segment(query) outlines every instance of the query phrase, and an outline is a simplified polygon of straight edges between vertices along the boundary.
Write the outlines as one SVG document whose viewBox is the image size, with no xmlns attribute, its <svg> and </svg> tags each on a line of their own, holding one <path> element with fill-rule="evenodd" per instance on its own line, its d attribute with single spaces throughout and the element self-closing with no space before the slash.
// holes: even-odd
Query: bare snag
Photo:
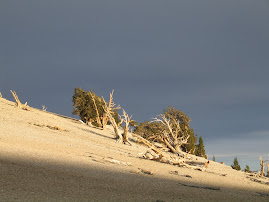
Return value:
<svg viewBox="0 0 269 202">
<path fill-rule="evenodd" d="M 121 122 L 124 122 L 125 124 L 124 131 L 122 135 L 122 143 L 126 144 L 127 142 L 129 145 L 133 145 L 129 142 L 127 135 L 128 137 L 129 125 L 132 120 L 132 118 L 131 120 L 132 116 L 129 116 L 123 108 L 123 118 L 121 118 Z"/>
<path fill-rule="evenodd" d="M 103 126 L 104 128 L 107 124 L 108 120 L 110 121 L 113 127 L 115 135 L 115 138 L 119 140 L 117 141 L 121 143 L 123 142 L 123 137 L 121 133 L 119 131 L 119 125 L 122 123 L 117 124 L 117 123 L 114 117 L 113 116 L 113 110 L 120 109 L 120 106 L 114 107 L 116 106 L 113 100 L 113 95 L 114 89 L 111 94 L 110 92 L 110 99 L 108 105 L 106 102 L 104 98 L 102 98 L 104 103 L 103 108 L 105 113 L 103 115 Z"/>
<path fill-rule="evenodd" d="M 29 111 L 30 109 L 28 105 L 27 106 L 27 102 L 24 104 L 21 103 L 15 91 L 10 90 L 16 102 L 16 106 L 21 109 Z"/>
</svg>

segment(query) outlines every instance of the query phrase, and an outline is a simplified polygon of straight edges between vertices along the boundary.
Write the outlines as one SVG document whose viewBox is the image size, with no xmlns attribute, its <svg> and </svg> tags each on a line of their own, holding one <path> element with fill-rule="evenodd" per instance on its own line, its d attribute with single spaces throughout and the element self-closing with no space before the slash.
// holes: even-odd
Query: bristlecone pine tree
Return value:
<svg viewBox="0 0 269 202">
<path fill-rule="evenodd" d="M 103 119 L 105 112 L 104 114 L 103 104 L 104 106 L 103 100 L 102 98 L 98 96 L 91 90 L 88 92 L 80 88 L 75 88 L 74 94 L 73 97 L 73 114 L 75 114 L 79 116 L 82 121 L 88 124 L 89 123 L 99 127 L 101 126 L 104 127 L 107 123 L 107 121 L 104 122 Z M 120 122 L 117 110 L 113 110 L 112 116 L 115 118 L 116 123 Z"/>
<path fill-rule="evenodd" d="M 216 160 L 214 155 L 213 154 L 213 159 L 212 159 L 215 163 Z"/>
<path fill-rule="evenodd" d="M 234 169 L 237 170 L 241 170 L 241 168 L 238 161 L 237 157 L 235 157 L 232 165 L 230 166 Z"/>
<path fill-rule="evenodd" d="M 164 110 L 162 114 L 157 117 L 154 122 L 145 121 L 144 123 L 140 123 L 139 125 L 135 126 L 134 133 L 138 134 L 144 138 L 151 142 L 157 142 L 161 143 L 173 152 L 175 153 L 179 153 L 183 151 L 193 154 L 195 154 L 197 149 L 196 145 L 197 137 L 194 133 L 193 129 L 191 129 L 189 123 L 192 120 L 188 116 L 179 110 L 169 106 L 168 108 Z"/>
<path fill-rule="evenodd" d="M 250 172 L 250 169 L 248 165 L 245 166 L 247 167 L 243 170 L 246 172 Z"/>
</svg>

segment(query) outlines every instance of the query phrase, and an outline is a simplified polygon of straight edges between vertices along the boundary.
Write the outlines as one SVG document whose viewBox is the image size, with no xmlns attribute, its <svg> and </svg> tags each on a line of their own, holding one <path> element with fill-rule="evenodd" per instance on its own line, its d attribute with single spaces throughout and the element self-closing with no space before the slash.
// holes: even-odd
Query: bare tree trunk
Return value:
<svg viewBox="0 0 269 202">
<path fill-rule="evenodd" d="M 100 118 L 99 112 L 96 104 L 95 99 L 91 92 L 89 92 L 92 98 L 96 112 L 97 115 L 96 120 L 99 126 L 103 125 L 102 124 Z"/>
<path fill-rule="evenodd" d="M 139 135 L 133 133 L 132 135 L 137 138 L 144 144 L 154 151 L 158 156 L 159 154 L 159 158 L 162 158 L 163 156 L 163 152 L 147 140 L 142 137 Z"/>
<path fill-rule="evenodd" d="M 105 129 L 106 126 L 108 121 L 107 113 L 106 112 L 103 114 L 102 121 L 102 127 Z"/>
<path fill-rule="evenodd" d="M 103 108 L 104 110 L 106 115 L 110 121 L 113 127 L 115 134 L 115 138 L 119 140 L 117 141 L 123 143 L 123 139 L 122 134 L 120 134 L 118 127 L 118 125 L 115 120 L 113 116 L 112 115 L 112 111 L 116 109 L 120 109 L 120 106 L 115 107 L 114 108 L 115 104 L 113 101 L 113 95 L 114 89 L 111 94 L 110 92 L 110 97 L 109 104 L 107 104 L 105 100 L 104 99 L 103 97 L 103 101 L 104 103 Z M 107 117 L 106 120 L 104 118 L 105 116 L 103 116 L 103 128 L 104 126 L 105 128 L 106 124 L 104 121 L 105 120 L 107 122 Z"/>
<path fill-rule="evenodd" d="M 24 104 L 21 103 L 15 91 L 10 90 L 16 102 L 17 107 L 28 111 L 30 110 L 28 104 L 27 106 L 27 102 Z"/>
<path fill-rule="evenodd" d="M 124 131 L 122 135 L 123 139 L 123 143 L 129 143 L 127 144 L 132 145 L 128 139 L 128 132 L 129 130 L 127 126 L 126 128 L 125 126 Z"/>
<path fill-rule="evenodd" d="M 123 137 L 123 143 L 127 143 L 131 145 L 133 145 L 129 142 L 128 137 L 129 125 L 131 121 L 132 116 L 129 117 L 129 116 L 123 108 L 123 118 L 121 118 L 121 122 L 124 122 L 125 124 L 124 131 L 122 135 Z"/>
<path fill-rule="evenodd" d="M 265 164 L 267 165 L 267 177 L 269 177 L 269 163 Z"/>
<path fill-rule="evenodd" d="M 182 131 L 179 123 L 178 120 L 174 119 L 170 120 L 171 119 L 166 118 L 165 114 L 162 114 L 158 116 L 162 119 L 156 118 L 154 119 L 155 121 L 160 122 L 168 129 L 162 133 L 162 139 L 165 145 L 174 153 L 179 154 L 177 155 L 182 155 L 182 152 L 181 147 L 183 144 L 187 144 L 188 140 L 190 136 L 187 134 L 183 134 L 182 138 L 178 136 L 179 132 Z M 171 126 L 174 124 L 175 127 L 174 128 Z M 174 123 L 172 125 L 171 121 Z"/>
<path fill-rule="evenodd" d="M 264 169 L 265 169 L 264 161 L 263 161 L 261 156 L 260 157 L 261 172 L 261 176 L 263 177 L 265 173 Z"/>
<path fill-rule="evenodd" d="M 110 112 L 109 110 L 108 112 L 106 108 L 105 110 L 107 114 L 108 118 L 110 121 L 113 127 L 115 134 L 115 138 L 118 139 L 118 140 L 121 144 L 123 142 L 123 138 L 119 131 L 118 125 L 115 120 L 111 113 Z"/>
<path fill-rule="evenodd" d="M 176 149 L 176 148 L 172 146 L 166 138 L 164 138 L 164 142 L 167 147 L 174 153 L 180 156 L 184 156 L 184 155 L 181 149 L 179 148 Z"/>
<path fill-rule="evenodd" d="M 103 99 L 105 106 L 106 109 L 103 115 L 102 120 L 102 127 L 105 128 L 109 119 L 110 119 L 108 115 L 108 111 L 111 115 L 112 113 L 112 111 L 116 109 L 120 109 L 120 106 L 115 107 L 115 103 L 113 101 L 113 96 L 114 90 L 112 90 L 112 92 L 110 94 L 110 98 L 108 104 L 105 102 L 104 97 Z"/>
</svg>

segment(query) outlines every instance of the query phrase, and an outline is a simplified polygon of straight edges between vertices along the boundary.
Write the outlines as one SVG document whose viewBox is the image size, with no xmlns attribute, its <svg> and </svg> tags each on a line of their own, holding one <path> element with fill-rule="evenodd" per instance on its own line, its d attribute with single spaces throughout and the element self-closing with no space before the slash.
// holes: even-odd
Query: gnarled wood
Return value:
<svg viewBox="0 0 269 202">
<path fill-rule="evenodd" d="M 19 108 L 29 111 L 30 110 L 28 104 L 27 106 L 27 102 L 24 104 L 21 103 L 15 91 L 10 90 L 16 102 L 16 106 Z"/>
<path fill-rule="evenodd" d="M 112 92 L 110 94 L 110 98 L 108 103 L 108 105 L 105 101 L 103 97 L 102 97 L 104 104 L 104 106 L 102 107 L 106 108 L 102 118 L 102 127 L 105 128 L 107 124 L 108 120 L 110 120 L 108 113 L 108 111 L 111 115 L 114 109 L 115 110 L 120 109 L 120 108 L 119 104 L 117 107 L 115 107 L 116 105 L 113 100 L 113 96 L 114 90 L 112 90 Z"/>
<path fill-rule="evenodd" d="M 206 170 L 209 164 L 209 161 L 205 162 L 207 163 L 197 162 L 188 162 L 190 163 L 185 162 L 186 159 L 188 154 L 182 154 L 183 156 L 183 158 L 170 155 L 167 153 L 163 152 L 150 142 L 139 135 L 133 133 L 132 135 L 138 139 L 138 140 L 144 144 L 149 147 L 150 150 L 146 152 L 143 156 L 144 158 L 161 162 L 161 163 L 165 163 L 173 165 L 183 166 L 189 168 L 197 170 L 204 171 Z M 150 152 L 153 151 L 154 153 Z"/>
<path fill-rule="evenodd" d="M 132 145 L 129 141 L 127 135 L 128 137 L 129 125 L 131 121 L 132 116 L 129 116 L 123 108 L 123 118 L 121 118 L 121 122 L 124 122 L 125 124 L 124 131 L 122 135 L 122 139 L 123 137 L 122 141 L 124 141 L 121 143 L 127 143 L 131 145 Z"/>
<path fill-rule="evenodd" d="M 267 165 L 267 177 L 269 177 L 269 163 L 265 164 Z"/>
<path fill-rule="evenodd" d="M 118 128 L 121 123 L 117 124 L 112 114 L 114 109 L 120 109 L 120 106 L 114 107 L 116 106 L 114 102 L 113 101 L 113 95 L 114 89 L 111 94 L 110 92 L 110 99 L 108 105 L 106 102 L 104 98 L 102 98 L 104 103 L 103 108 L 105 112 L 103 116 L 103 125 L 104 127 L 109 119 L 113 127 L 115 134 L 115 138 L 119 140 L 117 141 L 123 143 L 123 137 L 121 133 L 119 132 L 119 128 Z"/>
<path fill-rule="evenodd" d="M 265 165 L 264 161 L 263 161 L 261 156 L 260 155 L 260 159 L 261 171 L 261 176 L 263 177 L 265 174 Z"/>
<path fill-rule="evenodd" d="M 139 135 L 133 133 L 132 135 L 138 139 L 140 141 L 147 146 L 152 150 L 158 155 L 159 155 L 160 158 L 163 157 L 163 152 L 154 145 L 147 140 L 142 137 Z"/>
<path fill-rule="evenodd" d="M 162 142 L 173 152 L 181 156 L 182 156 L 181 146 L 188 143 L 189 135 L 184 133 L 180 126 L 180 124 L 178 120 L 174 119 L 169 120 L 171 119 L 166 118 L 165 114 L 162 114 L 158 116 L 161 118 L 154 118 L 154 121 L 162 123 L 167 129 L 168 130 L 163 131 L 162 136 Z M 176 127 L 172 127 L 172 125 L 174 126 Z M 180 135 L 181 133 L 181 137 Z"/>
</svg>

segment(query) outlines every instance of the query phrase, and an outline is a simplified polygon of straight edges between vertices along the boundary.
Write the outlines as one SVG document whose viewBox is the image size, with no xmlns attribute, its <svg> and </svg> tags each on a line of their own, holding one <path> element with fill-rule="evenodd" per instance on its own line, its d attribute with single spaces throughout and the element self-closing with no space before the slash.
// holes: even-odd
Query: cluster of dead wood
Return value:
<svg viewBox="0 0 269 202">
<path fill-rule="evenodd" d="M 136 134 L 132 134 L 136 139 L 137 137 L 137 141 L 142 143 L 148 147 L 149 148 L 146 153 L 142 154 L 142 157 L 146 159 L 157 161 L 163 163 L 185 167 L 190 168 L 197 170 L 204 171 L 206 170 L 209 164 L 209 161 L 206 162 L 190 161 L 188 157 L 189 153 L 180 152 L 180 156 L 178 153 L 172 153 L 165 151 L 164 151 L 142 137 Z"/>
<path fill-rule="evenodd" d="M 132 135 L 137 141 L 146 145 L 149 149 L 144 155 L 143 153 L 143 158 L 170 164 L 175 165 L 182 166 L 199 170 L 204 171 L 207 167 L 210 161 L 204 162 L 206 163 L 200 162 L 190 161 L 186 162 L 186 159 L 189 153 L 185 153 L 180 149 L 182 145 L 187 143 L 189 136 L 187 133 L 184 133 L 180 126 L 179 121 L 175 119 L 171 119 L 167 118 L 164 114 L 160 114 L 159 118 L 155 118 L 154 120 L 162 123 L 167 129 L 162 131 L 162 139 L 165 145 L 174 153 L 166 152 L 159 148 L 149 141 L 139 135 L 132 133 Z M 129 125 L 132 120 L 132 116 L 129 116 L 123 108 L 123 114 L 120 118 L 121 122 L 117 124 L 112 114 L 114 109 L 120 109 L 120 106 L 115 107 L 116 105 L 113 100 L 113 90 L 110 94 L 110 98 L 108 103 L 103 99 L 104 104 L 103 107 L 105 112 L 105 116 L 110 121 L 115 133 L 115 137 L 119 143 L 122 143 L 132 145 L 128 138 Z M 119 126 L 124 122 L 124 132 L 120 134 Z M 96 113 L 98 110 L 96 106 Z M 100 119 L 98 116 L 97 118 L 99 121 Z M 94 97 L 92 96 L 92 97 L 94 101 Z M 172 125 L 177 127 L 172 127 Z M 179 134 L 184 134 L 180 136 Z"/>
<path fill-rule="evenodd" d="M 120 122 L 118 124 L 113 115 L 114 111 L 117 110 L 121 109 L 120 105 L 116 106 L 116 105 L 113 100 L 113 96 L 114 90 L 110 93 L 110 97 L 108 102 L 107 103 L 103 97 L 102 98 L 102 103 L 103 101 L 102 107 L 104 111 L 103 115 L 104 116 L 100 117 L 99 110 L 97 106 L 96 101 L 97 97 L 92 93 L 90 92 L 96 113 L 96 121 L 98 125 L 102 126 L 102 129 L 106 128 L 108 121 L 110 122 L 114 130 L 115 138 L 120 143 L 132 145 L 128 138 L 129 125 L 131 121 L 132 116 L 129 116 L 124 109 L 122 109 L 123 113 L 124 114 L 119 117 L 120 118 Z M 119 128 L 122 123 L 124 123 L 124 129 L 123 133 L 121 133 Z"/>
</svg>

